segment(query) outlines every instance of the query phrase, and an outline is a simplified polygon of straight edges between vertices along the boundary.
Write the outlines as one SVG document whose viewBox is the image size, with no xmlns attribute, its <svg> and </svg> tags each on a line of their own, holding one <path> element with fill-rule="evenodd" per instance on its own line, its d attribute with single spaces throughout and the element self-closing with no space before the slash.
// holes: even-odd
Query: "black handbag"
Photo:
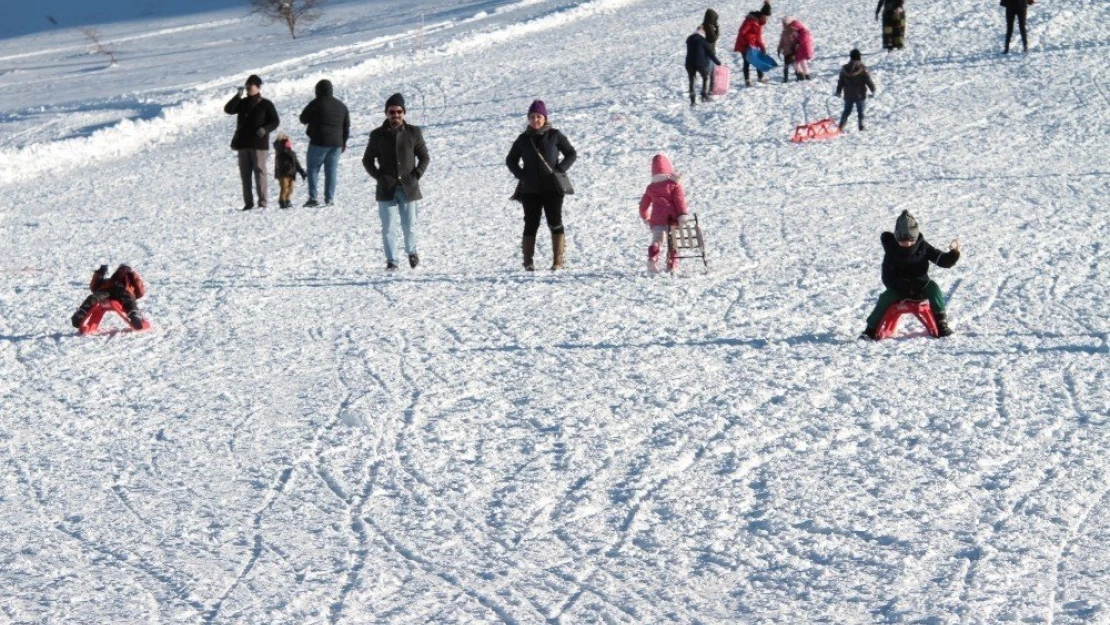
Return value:
<svg viewBox="0 0 1110 625">
<path fill-rule="evenodd" d="M 533 147 L 538 157 L 552 176 L 559 191 L 564 195 L 573 195 L 575 192 L 568 175 L 563 171 L 555 170 L 546 160 L 538 148 L 533 143 Z"/>
</svg>

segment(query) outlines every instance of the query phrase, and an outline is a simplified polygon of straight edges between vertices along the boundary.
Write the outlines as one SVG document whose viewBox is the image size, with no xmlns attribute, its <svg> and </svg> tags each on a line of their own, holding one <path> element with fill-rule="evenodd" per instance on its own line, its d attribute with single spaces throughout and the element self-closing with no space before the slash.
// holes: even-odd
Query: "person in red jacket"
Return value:
<svg viewBox="0 0 1110 625">
<path fill-rule="evenodd" d="M 92 292 L 73 315 L 71 321 L 74 328 L 80 328 L 94 306 L 105 301 L 118 301 L 127 315 L 129 324 L 136 330 L 143 329 L 143 318 L 138 310 L 136 300 L 145 296 L 145 286 L 139 274 L 127 265 L 120 265 L 111 277 L 107 277 L 108 265 L 103 265 L 93 274 L 89 287 Z"/>
<path fill-rule="evenodd" d="M 743 56 L 743 72 L 746 86 L 751 86 L 750 73 L 750 65 L 746 55 L 749 48 L 757 48 L 766 54 L 766 46 L 763 41 L 762 30 L 772 12 L 770 3 L 765 1 L 760 11 L 754 11 L 748 14 L 742 23 L 735 43 L 734 50 Z M 762 71 L 757 69 L 757 77 L 760 82 L 767 82 Z"/>
</svg>

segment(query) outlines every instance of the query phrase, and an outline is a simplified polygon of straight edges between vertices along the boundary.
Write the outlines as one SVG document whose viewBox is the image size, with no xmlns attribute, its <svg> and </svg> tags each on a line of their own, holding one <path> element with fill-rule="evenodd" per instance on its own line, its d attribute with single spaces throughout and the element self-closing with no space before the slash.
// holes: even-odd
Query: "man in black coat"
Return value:
<svg viewBox="0 0 1110 625">
<path fill-rule="evenodd" d="M 695 106 L 695 74 L 700 75 L 702 84 L 701 93 L 701 98 L 703 102 L 709 97 L 708 76 L 710 69 L 710 61 L 720 65 L 720 61 L 715 54 L 711 46 L 706 39 L 704 28 L 700 24 L 695 32 L 686 39 L 687 53 L 685 59 L 685 67 L 688 74 L 690 105 Z"/>
<path fill-rule="evenodd" d="M 317 184 L 320 167 L 324 167 L 325 187 L 324 204 L 331 205 L 334 199 L 337 183 L 338 164 L 341 153 L 345 152 L 350 130 L 350 116 L 345 104 L 333 96 L 333 86 L 329 80 L 324 79 L 318 82 L 315 88 L 316 98 L 305 107 L 300 116 L 301 123 L 307 125 L 307 134 L 310 139 L 307 155 L 309 198 L 304 206 L 309 207 L 318 206 L 317 195 Z"/>
<path fill-rule="evenodd" d="M 385 110 L 388 119 L 371 133 L 362 162 L 368 174 L 376 180 L 376 198 L 383 227 L 382 234 L 388 269 L 397 269 L 397 221 L 401 223 L 410 267 L 416 269 L 418 261 L 416 221 L 418 202 L 422 197 L 418 181 L 425 172 L 430 160 L 421 129 L 405 122 L 405 101 L 401 93 L 395 93 L 387 100 Z"/>
<path fill-rule="evenodd" d="M 224 107 L 225 113 L 237 116 L 237 126 L 230 147 L 238 152 L 238 160 L 243 192 L 244 204 L 243 210 L 250 210 L 255 207 L 252 183 L 257 187 L 259 200 L 257 207 L 264 208 L 267 204 L 267 170 L 268 152 L 270 143 L 269 134 L 279 126 L 280 120 L 272 102 L 262 97 L 260 91 L 262 80 L 258 75 L 251 75 L 247 80 L 245 86 L 239 88 L 237 93 Z"/>
</svg>

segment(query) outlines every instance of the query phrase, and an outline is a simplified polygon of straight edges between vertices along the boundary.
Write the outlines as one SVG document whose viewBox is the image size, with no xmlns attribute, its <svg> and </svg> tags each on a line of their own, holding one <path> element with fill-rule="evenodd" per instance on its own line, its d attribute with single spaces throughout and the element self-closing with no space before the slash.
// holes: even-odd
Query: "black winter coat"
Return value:
<svg viewBox="0 0 1110 625">
<path fill-rule="evenodd" d="M 712 9 L 707 9 L 703 21 L 702 25 L 705 31 L 705 39 L 710 45 L 715 54 L 716 49 L 716 45 L 720 35 L 719 22 L 719 15 Z"/>
<path fill-rule="evenodd" d="M 550 172 L 540 159 L 537 150 L 552 168 L 558 171 L 565 172 L 576 162 L 577 154 L 570 142 L 559 130 L 548 124 L 538 130 L 534 130 L 530 127 L 515 140 L 506 159 L 506 165 L 512 173 L 520 182 L 518 194 L 562 194 L 561 190 Z"/>
<path fill-rule="evenodd" d="M 224 107 L 225 113 L 232 115 L 237 115 L 237 127 L 231 143 L 231 149 L 238 149 L 268 150 L 270 144 L 269 133 L 275 130 L 280 124 L 280 120 L 272 102 L 264 98 L 260 94 L 252 97 L 241 98 L 237 95 L 232 97 L 230 101 Z M 257 135 L 257 128 L 265 128 L 265 133 L 261 136 Z"/>
<path fill-rule="evenodd" d="M 709 61 L 712 60 L 718 65 L 722 65 L 705 37 L 698 33 L 694 33 L 688 37 L 686 41 L 687 51 L 685 62 L 685 67 L 689 70 L 707 70 L 709 66 Z"/>
<path fill-rule="evenodd" d="M 1009 9 L 1020 12 L 1026 11 L 1030 2 L 1027 0 L 1003 0 L 1001 5 Z"/>
<path fill-rule="evenodd" d="M 866 99 L 868 88 L 873 95 L 876 89 L 870 77 L 866 67 L 861 61 L 852 61 L 842 67 L 836 89 L 836 96 L 843 94 L 844 101 L 857 101 Z"/>
<path fill-rule="evenodd" d="M 393 201 L 398 184 L 402 185 L 407 200 L 414 201 L 423 199 L 418 182 L 425 172 L 430 160 L 421 129 L 406 122 L 394 129 L 388 120 L 371 132 L 363 160 L 363 165 L 369 175 L 377 181 L 375 197 L 377 201 Z"/>
<path fill-rule="evenodd" d="M 931 245 L 920 234 L 912 247 L 904 248 L 899 245 L 893 233 L 884 231 L 881 236 L 881 242 L 884 249 L 884 256 L 882 266 L 882 282 L 888 288 L 908 296 L 915 297 L 920 295 L 922 290 L 929 283 L 928 270 L 930 261 L 942 268 L 949 268 L 955 265 L 961 255 L 957 249 L 942 253 Z"/>
<path fill-rule="evenodd" d="M 333 86 L 329 80 L 320 80 L 315 87 L 316 98 L 305 107 L 300 115 L 300 122 L 307 125 L 306 131 L 312 145 L 324 147 L 345 147 L 349 138 L 350 126 L 350 118 L 348 109 L 343 102 L 333 96 Z"/>
<path fill-rule="evenodd" d="M 304 179 L 306 176 L 306 172 L 301 165 L 297 156 L 293 150 L 286 148 L 283 142 L 275 141 L 273 145 L 275 152 L 274 177 L 278 179 L 291 177 L 295 177 L 298 172 Z"/>
</svg>

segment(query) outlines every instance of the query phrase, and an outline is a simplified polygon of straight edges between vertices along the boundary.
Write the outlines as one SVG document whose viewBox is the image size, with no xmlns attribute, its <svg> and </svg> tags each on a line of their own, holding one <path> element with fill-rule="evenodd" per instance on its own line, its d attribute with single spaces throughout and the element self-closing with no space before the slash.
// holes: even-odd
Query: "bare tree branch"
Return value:
<svg viewBox="0 0 1110 625">
<path fill-rule="evenodd" d="M 298 25 L 307 24 L 319 18 L 320 14 L 319 8 L 325 4 L 328 0 L 249 0 L 251 7 L 251 13 L 261 15 L 268 23 L 283 22 L 288 28 L 292 38 L 296 39 L 296 29 Z"/>
</svg>

